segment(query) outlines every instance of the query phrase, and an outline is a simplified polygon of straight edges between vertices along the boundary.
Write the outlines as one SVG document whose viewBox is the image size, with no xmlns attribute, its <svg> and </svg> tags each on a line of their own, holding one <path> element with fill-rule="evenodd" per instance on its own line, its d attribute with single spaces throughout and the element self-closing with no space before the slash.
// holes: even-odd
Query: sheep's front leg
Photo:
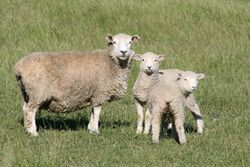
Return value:
<svg viewBox="0 0 250 167">
<path fill-rule="evenodd" d="M 137 109 L 137 128 L 136 133 L 138 134 L 142 133 L 143 129 L 143 117 L 144 119 L 143 107 L 139 102 L 135 100 L 135 104 Z"/>
<path fill-rule="evenodd" d="M 26 127 L 27 132 L 31 134 L 33 136 L 38 136 L 36 124 L 35 119 L 37 110 L 39 109 L 37 108 L 31 107 L 29 104 L 25 103 L 24 102 L 23 108 L 24 124 L 25 129 Z"/>
<path fill-rule="evenodd" d="M 186 143 L 186 139 L 184 125 L 184 112 L 183 107 L 178 107 L 180 108 L 176 108 L 173 115 L 174 117 L 174 121 L 175 129 L 177 133 L 179 141 L 180 144 L 184 144 Z"/>
<path fill-rule="evenodd" d="M 144 134 L 149 134 L 151 123 L 151 114 L 149 110 L 150 109 L 147 109 L 145 115 L 145 121 Z"/>
<path fill-rule="evenodd" d="M 88 126 L 88 131 L 89 129 L 90 133 L 97 133 L 98 135 L 99 131 L 98 125 L 99 121 L 99 117 L 101 112 L 101 106 L 97 106 L 95 107 L 94 108 L 93 106 L 91 115 L 90 120 Z"/>
<path fill-rule="evenodd" d="M 185 104 L 188 109 L 190 110 L 193 116 L 196 121 L 197 127 L 197 132 L 199 133 L 203 133 L 204 123 L 203 118 L 198 105 L 196 102 L 194 95 L 195 94 L 191 94 L 188 98 L 187 96 L 186 103 L 187 104 Z"/>
</svg>

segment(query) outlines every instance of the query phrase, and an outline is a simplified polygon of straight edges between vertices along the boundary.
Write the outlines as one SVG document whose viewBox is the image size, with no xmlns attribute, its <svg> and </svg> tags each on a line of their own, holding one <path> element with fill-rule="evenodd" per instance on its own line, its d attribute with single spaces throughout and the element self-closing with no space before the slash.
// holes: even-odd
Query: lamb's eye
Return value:
<svg viewBox="0 0 250 167">
<path fill-rule="evenodd" d="M 145 61 L 143 58 L 142 61 Z"/>
<path fill-rule="evenodd" d="M 132 44 L 132 41 L 129 41 L 129 44 Z"/>
<path fill-rule="evenodd" d="M 184 80 L 187 81 L 186 77 Z"/>
<path fill-rule="evenodd" d="M 113 41 L 113 44 L 116 44 L 116 41 Z"/>
<path fill-rule="evenodd" d="M 154 61 L 155 62 L 157 62 L 156 58 Z"/>
</svg>

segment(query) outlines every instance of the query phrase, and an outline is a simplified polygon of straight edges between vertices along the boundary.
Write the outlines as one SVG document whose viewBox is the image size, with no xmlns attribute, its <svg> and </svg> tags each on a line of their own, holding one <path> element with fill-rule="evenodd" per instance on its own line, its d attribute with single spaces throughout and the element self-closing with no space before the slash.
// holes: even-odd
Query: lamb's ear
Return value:
<svg viewBox="0 0 250 167">
<path fill-rule="evenodd" d="M 177 77 L 177 81 L 179 81 L 181 79 L 182 75 L 180 72 L 176 74 L 179 75 Z"/>
<path fill-rule="evenodd" d="M 131 39 L 133 42 L 136 42 L 140 40 L 140 35 L 133 35 Z"/>
<path fill-rule="evenodd" d="M 109 35 L 106 37 L 106 39 L 108 43 L 108 45 L 112 44 L 113 42 L 113 38 L 111 34 L 107 34 Z"/>
<path fill-rule="evenodd" d="M 198 81 L 199 80 L 200 80 L 204 78 L 206 76 L 204 74 L 200 73 L 201 74 L 197 74 Z"/>
<path fill-rule="evenodd" d="M 134 60 L 141 61 L 141 55 L 139 54 L 135 54 L 133 57 Z"/>
<path fill-rule="evenodd" d="M 161 54 L 159 56 L 158 54 L 158 59 L 156 60 L 160 61 L 163 61 L 164 60 L 164 56 L 165 55 Z"/>
</svg>

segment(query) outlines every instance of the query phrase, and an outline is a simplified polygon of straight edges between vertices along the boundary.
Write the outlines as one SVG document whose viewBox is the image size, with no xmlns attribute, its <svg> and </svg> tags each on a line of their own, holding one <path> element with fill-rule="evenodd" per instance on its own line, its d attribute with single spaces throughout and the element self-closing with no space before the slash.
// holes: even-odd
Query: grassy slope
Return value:
<svg viewBox="0 0 250 167">
<path fill-rule="evenodd" d="M 182 1 L 178 0 L 139 1 L 129 0 L 124 1 L 106 0 L 91 1 L 41 0 L 1 0 L 0 5 L 0 126 L 0 166 L 142 166 L 248 166 L 250 162 L 250 133 L 249 114 L 250 88 L 249 84 L 250 78 L 250 3 L 246 0 L 213 0 L 209 1 L 201 0 Z M 167 55 L 161 68 L 177 68 L 191 70 L 205 73 L 207 77 L 200 85 L 197 98 L 205 118 L 206 127 L 204 135 L 199 135 L 194 132 L 195 124 L 190 113 L 187 113 L 186 121 L 188 145 L 178 146 L 172 138 L 162 138 L 159 145 L 152 145 L 150 136 L 139 136 L 135 134 L 136 116 L 131 94 L 131 87 L 137 75 L 138 65 L 134 64 L 130 81 L 129 89 L 124 99 L 105 105 L 101 117 L 101 135 L 89 134 L 86 129 L 88 121 L 90 109 L 73 113 L 60 115 L 44 112 L 38 114 L 38 120 L 40 136 L 36 138 L 32 138 L 24 132 L 22 125 L 22 101 L 12 71 L 14 64 L 26 54 L 35 51 L 63 51 L 70 50 L 85 51 L 105 47 L 104 37 L 109 33 L 125 32 L 131 34 L 141 34 L 142 38 L 141 42 L 134 45 L 135 51 L 139 53 L 150 51 Z"/>
</svg>

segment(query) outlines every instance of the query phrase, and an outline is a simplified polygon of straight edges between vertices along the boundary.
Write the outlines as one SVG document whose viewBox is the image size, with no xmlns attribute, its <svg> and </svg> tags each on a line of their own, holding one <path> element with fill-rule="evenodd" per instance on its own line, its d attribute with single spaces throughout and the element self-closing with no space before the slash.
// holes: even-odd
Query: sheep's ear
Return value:
<svg viewBox="0 0 250 167">
<path fill-rule="evenodd" d="M 204 74 L 200 73 L 201 74 L 197 74 L 198 81 L 199 80 L 200 80 L 204 78 L 206 76 Z"/>
<path fill-rule="evenodd" d="M 135 54 L 133 57 L 134 60 L 141 61 L 141 55 L 139 54 Z"/>
<path fill-rule="evenodd" d="M 106 38 L 107 41 L 109 45 L 113 43 L 113 38 L 111 34 L 109 34 Z"/>
<path fill-rule="evenodd" d="M 181 79 L 182 75 L 181 73 L 176 74 L 179 75 L 177 77 L 177 81 L 179 81 Z"/>
<path fill-rule="evenodd" d="M 156 60 L 160 61 L 163 61 L 164 60 L 164 56 L 165 55 L 161 54 L 159 56 L 158 54 L 158 59 Z"/>
<path fill-rule="evenodd" d="M 133 42 L 136 42 L 140 40 L 140 35 L 133 35 L 131 39 L 132 39 Z"/>
</svg>

